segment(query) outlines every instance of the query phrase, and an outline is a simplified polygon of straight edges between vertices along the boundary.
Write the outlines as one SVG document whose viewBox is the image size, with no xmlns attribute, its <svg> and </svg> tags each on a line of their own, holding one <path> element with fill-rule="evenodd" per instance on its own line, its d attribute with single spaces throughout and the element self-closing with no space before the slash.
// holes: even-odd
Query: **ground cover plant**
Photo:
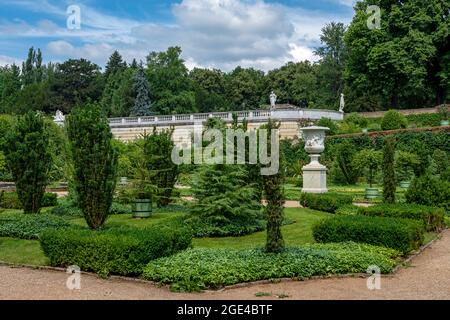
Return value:
<svg viewBox="0 0 450 320">
<path fill-rule="evenodd" d="M 395 250 L 354 243 L 345 243 L 343 244 L 315 244 L 298 247 L 288 247 L 278 254 L 267 253 L 262 249 L 237 250 L 233 249 L 192 249 L 173 256 L 152 261 L 148 264 L 143 273 L 145 279 L 167 284 L 172 284 L 172 289 L 180 291 L 196 291 L 211 288 L 218 288 L 229 285 L 245 282 L 283 278 L 305 279 L 314 276 L 323 276 L 332 274 L 365 273 L 370 265 L 378 265 L 383 273 L 391 272 L 396 264 L 395 259 L 401 255 Z"/>
</svg>

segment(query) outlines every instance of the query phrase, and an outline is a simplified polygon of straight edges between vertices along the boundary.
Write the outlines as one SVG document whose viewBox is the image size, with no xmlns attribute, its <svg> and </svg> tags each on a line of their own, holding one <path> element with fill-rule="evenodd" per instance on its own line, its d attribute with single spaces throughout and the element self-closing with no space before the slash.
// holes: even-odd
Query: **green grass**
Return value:
<svg viewBox="0 0 450 320">
<path fill-rule="evenodd" d="M 39 241 L 35 240 L 24 240 L 8 238 L 0 238 L 0 261 L 15 264 L 21 264 L 41 266 L 50 264 L 48 260 L 45 256 L 40 246 Z"/>
<path fill-rule="evenodd" d="M 184 215 L 184 213 L 180 212 L 158 212 L 153 214 L 150 218 L 146 219 L 133 219 L 131 214 L 115 215 L 110 216 L 106 222 L 106 227 L 119 226 L 125 226 L 142 228 L 154 225 L 155 224 L 163 222 L 165 220 Z M 84 218 L 77 218 L 70 221 L 73 223 L 82 226 L 87 226 L 86 222 L 85 222 Z"/>
<path fill-rule="evenodd" d="M 295 221 L 295 223 L 288 225 L 282 227 L 283 237 L 287 246 L 296 246 L 314 242 L 312 234 L 312 225 L 321 219 L 331 216 L 330 214 L 312 210 L 300 208 L 285 208 L 285 214 L 288 219 Z M 211 238 L 194 239 L 193 243 L 194 247 L 213 248 L 229 248 L 240 249 L 257 247 L 261 247 L 265 245 L 266 235 L 266 231 L 261 231 L 250 235 L 239 237 Z"/>
</svg>

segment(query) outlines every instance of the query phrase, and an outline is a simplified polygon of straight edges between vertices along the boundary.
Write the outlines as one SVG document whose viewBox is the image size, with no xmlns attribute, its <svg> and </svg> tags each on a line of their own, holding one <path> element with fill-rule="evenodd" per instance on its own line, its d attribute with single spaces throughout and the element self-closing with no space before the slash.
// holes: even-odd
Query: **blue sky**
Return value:
<svg viewBox="0 0 450 320">
<path fill-rule="evenodd" d="M 0 65 L 19 63 L 25 58 L 29 47 L 41 48 L 45 61 L 63 61 L 69 58 L 87 58 L 103 67 L 111 53 L 117 48 L 128 62 L 135 58 L 144 60 L 148 52 L 165 50 L 169 46 L 177 45 L 183 48 L 183 56 L 189 68 L 197 66 L 230 70 L 238 65 L 268 70 L 280 66 L 288 61 L 316 60 L 312 52 L 319 44 L 320 31 L 324 24 L 331 21 L 349 23 L 353 15 L 354 0 L 174 0 L 167 1 L 145 0 L 91 0 L 69 1 L 39 0 L 0 0 Z M 67 29 L 67 8 L 71 5 L 77 5 L 80 9 L 80 30 Z"/>
</svg>

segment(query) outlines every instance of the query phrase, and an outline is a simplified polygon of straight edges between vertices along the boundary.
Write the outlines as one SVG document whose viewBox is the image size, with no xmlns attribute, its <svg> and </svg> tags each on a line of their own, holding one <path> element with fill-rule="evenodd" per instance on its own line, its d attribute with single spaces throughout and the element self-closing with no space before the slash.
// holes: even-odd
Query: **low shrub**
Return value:
<svg viewBox="0 0 450 320">
<path fill-rule="evenodd" d="M 381 126 L 382 130 L 394 130 L 399 129 L 406 128 L 408 124 L 408 121 L 404 115 L 403 115 L 399 112 L 395 110 L 390 110 L 385 113 L 385 114 L 383 118 L 382 117 Z"/>
<path fill-rule="evenodd" d="M 10 209 L 22 209 L 22 205 L 20 201 L 16 192 L 2 192 L 2 194 L 0 197 L 0 206 L 1 208 Z M 42 207 L 49 207 L 56 206 L 57 204 L 57 194 L 53 193 L 45 193 L 42 200 Z"/>
<path fill-rule="evenodd" d="M 434 206 L 438 205 L 443 207 L 447 212 L 450 212 L 450 181 L 444 179 L 440 179 L 434 176 L 428 175 L 430 174 L 425 174 L 424 176 L 416 178 L 412 182 L 410 187 L 405 194 L 406 202 L 411 203 L 429 206 Z"/>
<path fill-rule="evenodd" d="M 419 205 L 407 204 L 381 204 L 370 207 L 362 207 L 358 208 L 358 214 L 362 215 L 400 218 L 404 218 L 422 221 L 426 227 L 427 231 L 438 231 L 445 227 L 444 219 L 445 213 L 445 209 Z"/>
<path fill-rule="evenodd" d="M 365 273 L 370 265 L 378 265 L 383 273 L 388 273 L 392 271 L 400 254 L 395 250 L 354 243 L 343 243 L 341 244 L 315 244 L 292 248 L 288 248 L 277 254 L 270 254 L 261 249 L 249 249 L 245 250 L 229 249 L 213 249 L 199 248 L 185 251 L 171 257 L 163 258 L 150 262 L 144 270 L 143 275 L 145 279 L 166 284 L 172 284 L 172 289 L 178 291 L 197 291 L 209 288 L 218 288 L 239 283 L 282 278 L 305 279 L 314 276 L 323 276 L 332 274 Z"/>
<path fill-rule="evenodd" d="M 345 205 L 338 208 L 335 213 L 338 215 L 357 215 L 358 213 L 358 207 L 352 204 L 347 204 L 349 205 Z"/>
<path fill-rule="evenodd" d="M 192 237 L 191 230 L 178 222 L 167 225 L 159 225 L 141 229 L 126 227 L 118 227 L 97 231 L 85 229 L 71 229 L 63 231 L 55 230 L 46 230 L 40 237 L 41 246 L 45 255 L 49 258 L 51 266 L 65 267 L 72 265 L 77 265 L 84 271 L 93 271 L 104 277 L 110 274 L 125 275 L 139 275 L 144 267 L 152 260 L 162 257 L 169 256 L 179 251 L 186 249 L 191 245 Z"/>
<path fill-rule="evenodd" d="M 355 215 L 357 216 L 336 216 L 322 221 L 313 226 L 313 234 L 315 241 L 323 243 L 352 241 L 387 247 L 395 249 L 405 254 L 413 250 L 418 249 L 423 242 L 425 229 L 422 222 L 407 219 L 395 218 L 374 217 Z"/>
<path fill-rule="evenodd" d="M 53 214 L 59 216 L 75 217 L 79 217 L 83 216 L 82 210 L 75 205 L 73 201 L 67 200 L 59 200 L 59 204 L 50 211 Z M 132 209 L 130 205 L 122 204 L 117 202 L 113 202 L 110 211 L 111 215 L 120 214 L 132 214 Z"/>
<path fill-rule="evenodd" d="M 320 194 L 302 193 L 300 197 L 300 204 L 305 207 L 316 210 L 323 211 L 331 213 L 335 213 L 338 208 L 344 205 L 352 204 L 353 200 L 353 197 L 349 195 L 345 195 L 333 193 Z"/>
<path fill-rule="evenodd" d="M 36 214 L 30 215 L 21 214 L 17 215 L 0 216 L 0 237 L 8 237 L 24 239 L 38 239 L 44 230 L 50 229 L 67 230 L 71 225 L 68 221 L 62 218 L 46 214 Z"/>
</svg>

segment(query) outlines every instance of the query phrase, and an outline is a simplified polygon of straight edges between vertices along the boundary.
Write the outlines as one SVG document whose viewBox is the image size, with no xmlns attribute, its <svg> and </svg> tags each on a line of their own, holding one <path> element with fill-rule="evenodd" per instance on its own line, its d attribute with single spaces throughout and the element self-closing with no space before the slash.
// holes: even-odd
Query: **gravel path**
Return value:
<svg viewBox="0 0 450 320">
<path fill-rule="evenodd" d="M 408 267 L 400 269 L 396 274 L 382 277 L 381 282 L 381 290 L 369 291 L 366 286 L 366 279 L 357 277 L 320 279 L 301 282 L 293 281 L 286 281 L 270 284 L 254 284 L 245 287 L 191 294 L 179 294 L 170 292 L 167 287 L 158 287 L 148 283 L 117 279 L 104 280 L 92 275 L 81 275 L 81 290 L 68 290 L 65 285 L 68 275 L 63 272 L 22 268 L 15 268 L 0 266 L 0 299 L 172 299 L 235 299 L 239 300 L 252 299 L 277 299 L 281 297 L 289 299 L 450 299 L 450 230 L 446 230 L 439 239 L 409 263 Z M 255 293 L 271 293 L 268 297 L 256 298 Z"/>
</svg>

